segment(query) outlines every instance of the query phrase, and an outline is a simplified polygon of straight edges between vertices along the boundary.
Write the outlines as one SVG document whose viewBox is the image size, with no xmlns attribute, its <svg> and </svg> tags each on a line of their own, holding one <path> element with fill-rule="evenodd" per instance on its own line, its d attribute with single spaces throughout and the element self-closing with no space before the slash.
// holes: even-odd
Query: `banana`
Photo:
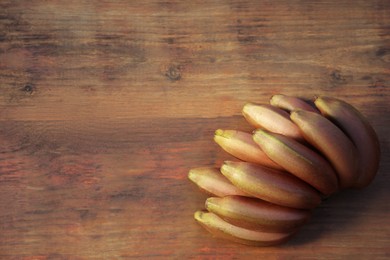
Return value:
<svg viewBox="0 0 390 260">
<path fill-rule="evenodd" d="M 240 190 L 236 187 L 225 177 L 221 173 L 217 168 L 209 167 L 199 167 L 190 170 L 188 175 L 189 179 L 193 182 L 202 190 L 207 193 L 212 195 L 221 197 L 229 195 L 233 195 L 250 196 Z"/>
<path fill-rule="evenodd" d="M 277 107 L 272 106 L 267 104 L 261 105 L 256 105 L 251 103 L 247 103 L 242 110 L 243 116 L 247 119 L 248 123 L 257 128 L 262 128 L 270 131 L 288 136 L 299 140 L 303 139 L 299 129 L 289 118 L 289 113 Z"/>
<path fill-rule="evenodd" d="M 197 211 L 194 215 L 195 220 L 199 222 L 202 226 L 212 234 L 218 237 L 225 239 L 243 244 L 257 246 L 268 246 L 277 245 L 282 243 L 288 240 L 293 234 L 291 233 L 276 233 L 256 231 L 247 229 L 233 225 L 225 221 L 213 213 L 201 211 Z"/>
<path fill-rule="evenodd" d="M 321 200 L 319 193 L 309 185 L 298 178 L 289 173 L 246 162 L 238 162 L 226 161 L 221 168 L 222 174 L 228 178 L 234 185 L 246 193 L 253 195 L 253 196 L 277 205 L 302 209 L 308 209 L 313 208 L 320 204 Z"/>
<path fill-rule="evenodd" d="M 338 190 L 338 181 L 337 176 L 331 165 L 320 155 L 306 146 L 291 138 L 278 134 L 273 133 L 263 130 L 256 130 L 253 136 L 254 140 L 269 157 L 287 171 L 314 187 L 324 195 L 328 196 Z"/>
<path fill-rule="evenodd" d="M 301 130 L 305 139 L 308 142 L 320 151 L 330 162 L 336 171 L 338 176 L 340 189 L 351 188 L 356 181 L 357 177 L 357 168 L 358 164 L 357 159 L 357 151 L 354 145 L 344 133 L 335 125 L 330 121 L 321 115 L 317 113 L 301 110 L 291 112 L 291 119 Z"/>
<path fill-rule="evenodd" d="M 241 160 L 249 162 L 256 163 L 269 167 L 277 169 L 282 169 L 279 165 L 272 161 L 260 148 L 253 140 L 252 135 L 248 133 L 240 131 L 232 130 L 226 130 L 218 129 L 215 133 L 214 139 L 216 143 L 220 145 L 225 151 L 237 158 Z"/>
<path fill-rule="evenodd" d="M 296 209 L 280 206 L 259 199 L 240 196 L 226 196 L 221 198 L 215 197 L 211 197 L 207 199 L 205 204 L 208 211 L 218 215 L 220 217 L 231 224 L 248 229 L 269 232 L 291 232 L 296 230 L 301 226 L 308 221 L 311 215 L 311 211 L 308 210 Z"/>
<path fill-rule="evenodd" d="M 315 104 L 324 116 L 328 118 L 342 129 L 349 137 L 356 146 L 359 160 L 359 169 L 358 178 L 353 185 L 353 187 L 362 188 L 370 184 L 374 178 L 379 168 L 380 152 L 380 147 L 378 137 L 373 128 L 368 121 L 356 108 L 344 101 L 329 97 L 321 96 L 315 100 Z"/>
<path fill-rule="evenodd" d="M 281 94 L 276 94 L 278 95 L 273 95 L 270 100 L 270 104 L 274 106 L 290 112 L 299 109 L 318 113 L 320 112 L 314 107 L 302 99 L 294 96 L 289 96 Z"/>
</svg>

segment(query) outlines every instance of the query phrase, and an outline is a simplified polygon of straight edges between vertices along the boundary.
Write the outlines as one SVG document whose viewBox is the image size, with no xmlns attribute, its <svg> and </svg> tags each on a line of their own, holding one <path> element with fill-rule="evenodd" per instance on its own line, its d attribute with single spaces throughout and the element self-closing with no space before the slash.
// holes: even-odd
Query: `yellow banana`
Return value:
<svg viewBox="0 0 390 260">
<path fill-rule="evenodd" d="M 234 185 L 244 192 L 266 201 L 282 206 L 303 209 L 308 209 L 313 208 L 320 204 L 321 200 L 319 193 L 309 185 L 298 178 L 289 173 L 265 167 L 251 163 L 245 162 L 238 162 L 226 161 L 221 168 L 222 174 L 228 178 Z"/>
<path fill-rule="evenodd" d="M 229 195 L 233 195 L 250 196 L 236 187 L 225 177 L 221 173 L 217 168 L 209 167 L 199 167 L 190 170 L 188 175 L 189 179 L 197 185 L 200 189 L 209 194 L 216 196 L 221 196 L 221 197 Z"/>
<path fill-rule="evenodd" d="M 226 130 L 218 129 L 215 133 L 214 139 L 216 143 L 220 145 L 225 151 L 237 158 L 241 160 L 249 162 L 256 163 L 269 167 L 277 169 L 282 169 L 279 165 L 272 161 L 260 148 L 253 140 L 252 135 L 248 133 L 240 131 L 234 130 Z"/>
<path fill-rule="evenodd" d="M 380 147 L 378 138 L 373 128 L 368 121 L 356 108 L 344 101 L 329 97 L 320 96 L 315 100 L 315 104 L 324 116 L 328 118 L 342 129 L 349 137 L 355 145 L 357 149 L 359 161 L 359 169 L 358 178 L 353 185 L 355 188 L 362 188 L 370 184 L 374 178 L 379 168 L 380 152 Z"/>
<path fill-rule="evenodd" d="M 259 199 L 240 196 L 226 196 L 221 198 L 215 197 L 208 198 L 205 204 L 208 211 L 216 214 L 226 221 L 234 225 L 248 229 L 269 232 L 291 232 L 296 230 L 309 220 L 312 211 L 279 206 Z"/>
<path fill-rule="evenodd" d="M 317 113 L 301 110 L 291 112 L 291 119 L 301 130 L 305 139 L 308 142 L 320 151 L 330 162 L 336 171 L 339 181 L 339 185 L 341 189 L 350 188 L 355 182 L 357 178 L 357 151 L 354 145 L 344 133 L 335 125 L 332 122 L 321 115 Z"/>
<path fill-rule="evenodd" d="M 274 106 L 290 112 L 299 109 L 318 113 L 320 112 L 314 107 L 304 100 L 300 98 L 293 96 L 289 96 L 281 94 L 276 94 L 278 95 L 273 95 L 270 100 L 270 104 Z"/>
<path fill-rule="evenodd" d="M 243 108 L 242 112 L 248 123 L 257 128 L 262 128 L 270 131 L 288 136 L 297 139 L 302 139 L 302 136 L 298 127 L 291 121 L 289 117 L 289 113 L 277 107 L 272 106 L 267 104 L 261 105 L 256 105 L 251 103 L 247 103 Z"/>
<path fill-rule="evenodd" d="M 291 138 L 278 134 L 273 133 L 263 130 L 256 130 L 253 136 L 253 139 L 270 158 L 281 166 L 287 171 L 314 187 L 323 194 L 327 196 L 337 191 L 338 189 L 338 181 L 337 176 L 331 165 L 320 155 L 306 146 Z"/>
<path fill-rule="evenodd" d="M 293 234 L 291 233 L 276 233 L 256 231 L 247 229 L 233 225 L 225 221 L 213 213 L 201 211 L 196 211 L 193 217 L 207 230 L 212 234 L 217 237 L 225 239 L 243 244 L 257 246 L 270 246 L 280 244 L 288 240 Z"/>
</svg>

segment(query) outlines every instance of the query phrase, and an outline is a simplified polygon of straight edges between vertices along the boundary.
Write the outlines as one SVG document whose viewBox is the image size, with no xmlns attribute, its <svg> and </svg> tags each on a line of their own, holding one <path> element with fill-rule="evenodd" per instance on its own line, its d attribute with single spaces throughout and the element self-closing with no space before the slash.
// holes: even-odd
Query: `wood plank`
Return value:
<svg viewBox="0 0 390 260">
<path fill-rule="evenodd" d="M 86 1 L 6 1 L 0 1 L 0 209 L 0 259 L 119 259 L 123 258 L 214 259 L 287 259 L 291 258 L 338 259 L 387 259 L 390 255 L 390 244 L 389 165 L 390 40 L 390 2 L 385 0 L 359 1 L 253 1 L 249 0 L 229 1 Z M 219 166 L 225 159 L 233 159 L 217 147 L 212 140 L 214 131 L 219 128 L 252 131 L 241 115 L 241 108 L 247 101 L 265 103 L 275 92 L 308 97 L 320 94 L 335 95 L 357 106 L 371 121 L 380 138 L 382 150 L 381 168 L 375 181 L 367 189 L 346 191 L 327 200 L 315 211 L 312 219 L 291 241 L 279 247 L 257 248 L 239 245 L 214 238 L 193 220 L 193 212 L 204 207 L 206 196 L 187 180 L 188 169 L 199 166 Z"/>
</svg>

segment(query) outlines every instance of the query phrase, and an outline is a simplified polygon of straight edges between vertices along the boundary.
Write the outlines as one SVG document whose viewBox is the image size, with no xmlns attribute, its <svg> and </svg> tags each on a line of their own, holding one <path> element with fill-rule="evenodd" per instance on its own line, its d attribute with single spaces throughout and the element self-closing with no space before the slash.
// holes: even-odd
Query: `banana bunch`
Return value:
<svg viewBox="0 0 390 260">
<path fill-rule="evenodd" d="M 235 161 L 226 161 L 220 168 L 202 167 L 191 169 L 188 176 L 198 187 L 212 196 L 205 201 L 205 210 L 198 211 L 193 215 L 201 225 L 215 236 L 250 245 L 265 246 L 277 245 L 288 240 L 310 219 L 313 209 L 321 203 L 322 199 L 342 190 L 350 188 L 363 188 L 370 184 L 376 175 L 379 166 L 380 150 L 378 138 L 373 128 L 360 112 L 350 104 L 336 98 L 321 96 L 316 98 L 313 105 L 298 97 L 278 94 L 272 97 L 269 104 L 258 105 L 249 103 L 244 106 L 242 112 L 247 122 L 255 128 L 252 134 L 236 130 L 216 130 L 214 140 L 224 150 L 239 160 Z"/>
</svg>

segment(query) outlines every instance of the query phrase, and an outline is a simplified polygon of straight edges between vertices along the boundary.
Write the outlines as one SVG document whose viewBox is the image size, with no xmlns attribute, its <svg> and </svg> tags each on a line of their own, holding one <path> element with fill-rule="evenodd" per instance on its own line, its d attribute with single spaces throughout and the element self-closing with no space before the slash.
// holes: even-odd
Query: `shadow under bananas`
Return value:
<svg viewBox="0 0 390 260">
<path fill-rule="evenodd" d="M 389 182 L 386 178 L 385 174 L 380 171 L 374 181 L 366 188 L 358 190 L 357 189 L 345 190 L 324 200 L 320 206 L 313 210 L 313 214 L 309 222 L 298 231 L 294 237 L 281 247 L 293 247 L 314 242 L 322 238 L 343 237 L 347 239 L 361 232 L 361 228 L 371 228 L 371 219 L 375 219 L 375 224 L 380 217 L 386 219 L 390 212 L 390 207 L 386 201 L 390 195 L 390 191 L 388 188 Z M 368 240 L 373 238 L 364 237 L 359 235 L 361 240 Z M 343 241 L 343 239 L 338 239 L 338 241 Z"/>
</svg>

